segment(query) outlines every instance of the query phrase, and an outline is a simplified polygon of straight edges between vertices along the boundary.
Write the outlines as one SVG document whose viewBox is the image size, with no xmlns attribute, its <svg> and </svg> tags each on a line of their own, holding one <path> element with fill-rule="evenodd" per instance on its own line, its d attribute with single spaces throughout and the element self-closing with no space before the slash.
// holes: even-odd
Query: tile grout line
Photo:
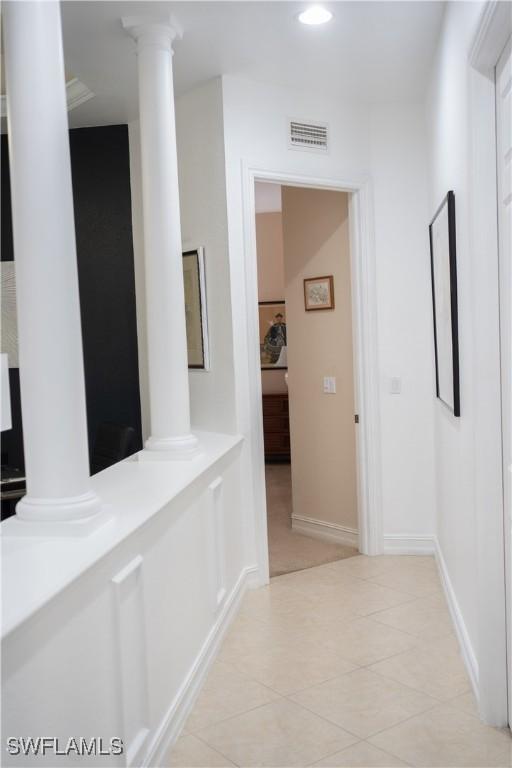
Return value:
<svg viewBox="0 0 512 768">
<path fill-rule="evenodd" d="M 335 756 L 338 752 L 342 753 L 352 748 L 361 744 L 365 744 L 373 748 L 379 750 L 389 757 L 400 760 L 404 764 L 404 768 L 415 768 L 411 764 L 407 763 L 401 758 L 388 751 L 374 745 L 366 739 L 361 739 L 354 744 L 350 745 L 343 749 L 320 758 L 321 761 L 327 757 Z M 315 761 L 316 762 L 311 764 L 306 768 L 315 768 L 319 761 Z"/>
<path fill-rule="evenodd" d="M 414 692 L 422 694 L 436 700 L 438 703 L 443 704 L 450 700 L 440 699 L 436 696 L 427 693 L 413 686 L 394 679 L 395 678 L 388 677 L 380 672 L 370 668 L 374 665 L 369 665 L 364 669 L 367 669 L 385 680 L 390 681 L 396 682 Z M 468 688 L 464 691 L 458 694 L 451 698 L 455 698 L 458 696 L 471 691 L 470 683 L 468 679 Z M 393 656 L 388 659 L 384 659 L 381 661 L 385 661 L 396 656 Z M 375 662 L 376 665 L 381 662 Z M 406 651 L 403 653 L 407 653 L 410 651 Z"/>
<path fill-rule="evenodd" d="M 217 726 L 223 724 L 239 717 L 255 711 L 262 708 L 277 702 L 278 701 L 287 699 L 284 695 L 279 695 L 277 699 L 258 705 L 247 710 L 242 711 L 229 716 L 221 720 L 202 727 L 195 732 L 191 731 L 189 733 L 200 738 L 204 741 L 209 744 L 204 738 L 198 736 L 200 732 L 208 728 Z"/>
<path fill-rule="evenodd" d="M 428 697 L 433 699 L 434 704 L 421 711 L 408 716 L 394 724 L 363 737 L 350 731 L 348 727 L 343 726 L 324 716 L 319 714 L 313 710 L 309 709 L 306 705 L 298 703 L 291 699 L 292 703 L 297 704 L 308 712 L 317 716 L 324 720 L 328 723 L 342 729 L 361 741 L 364 741 L 386 731 L 396 727 L 406 722 L 427 712 L 429 712 L 446 703 L 439 700 L 434 697 Z M 409 689 L 415 693 L 419 692 L 414 689 Z"/>
<path fill-rule="evenodd" d="M 368 669 L 373 665 L 390 659 L 413 650 L 415 646 L 411 647 L 411 648 L 393 653 L 376 661 L 373 661 L 368 664 L 361 665 L 344 656 L 341 657 L 341 660 L 349 664 L 353 664 L 355 668 L 332 676 L 319 681 L 311 685 L 287 693 L 283 693 L 278 691 L 267 684 L 262 682 L 258 678 L 239 672 L 232 662 L 223 662 L 230 664 L 240 676 L 259 684 L 273 692 L 279 697 L 286 698 L 316 687 L 323 684 L 363 669 Z M 409 688 L 417 693 L 423 693 L 423 692 L 406 685 L 407 684 L 399 683 Z M 388 679 L 383 675 L 379 674 L 379 676 Z"/>
<path fill-rule="evenodd" d="M 237 766 L 237 768 L 240 768 L 239 764 L 230 758 L 218 749 L 199 736 L 191 734 L 196 738 L 202 743 L 225 759 L 233 765 Z M 187 768 L 185 765 L 183 768 Z"/>
<path fill-rule="evenodd" d="M 282 694 L 267 686 L 254 678 L 252 679 L 277 694 L 280 698 L 285 699 L 300 707 L 306 711 L 347 732 L 361 740 L 365 740 L 357 734 L 310 709 L 305 705 L 294 700 L 291 697 L 325 684 L 334 680 L 342 678 L 361 670 L 366 670 L 371 672 L 386 681 L 391 681 L 414 693 L 419 694 L 431 699 L 434 703 L 423 711 L 407 717 L 390 727 L 394 727 L 425 712 L 430 711 L 438 706 L 447 705 L 456 697 L 468 691 L 464 691 L 448 700 L 444 700 L 423 691 L 405 683 L 389 678 L 375 670 L 371 669 L 373 665 L 396 657 L 409 652 L 414 649 L 412 648 L 405 651 L 402 651 L 366 665 L 356 665 L 356 669 L 348 671 L 339 675 L 335 675 L 312 685 L 297 690 L 287 694 Z M 369 735 L 367 739 L 390 728 L 386 728 Z M 256 707 L 244 711 L 237 714 L 241 715 L 260 707 Z M 350 663 L 356 663 L 347 658 L 343 657 L 343 659 Z M 223 722 L 230 718 L 226 718 Z"/>
<path fill-rule="evenodd" d="M 334 675 L 309 686 L 284 694 L 278 691 L 255 677 L 246 675 L 242 673 L 231 663 L 231 664 L 240 676 L 259 684 L 273 692 L 280 697 L 285 698 L 315 687 L 361 669 L 368 669 L 374 665 L 391 659 L 414 650 L 417 646 L 394 653 L 363 665 L 357 663 L 348 657 L 342 656 L 342 660 L 355 665 L 356 669 L 348 671 L 344 673 Z M 417 643 L 421 643 L 421 639 L 418 636 L 404 630 L 400 630 L 390 626 L 392 630 L 403 634 L 414 639 Z M 395 681 L 404 686 L 417 693 L 427 695 L 441 702 L 443 701 L 420 690 L 399 681 Z M 392 679 L 374 670 L 370 670 L 386 680 Z M 370 615 L 366 616 L 357 616 L 354 621 L 366 618 L 372 620 Z M 379 622 L 379 626 L 389 626 Z M 449 633 L 445 635 L 448 637 Z M 231 662 L 224 662 L 229 664 Z"/>
</svg>

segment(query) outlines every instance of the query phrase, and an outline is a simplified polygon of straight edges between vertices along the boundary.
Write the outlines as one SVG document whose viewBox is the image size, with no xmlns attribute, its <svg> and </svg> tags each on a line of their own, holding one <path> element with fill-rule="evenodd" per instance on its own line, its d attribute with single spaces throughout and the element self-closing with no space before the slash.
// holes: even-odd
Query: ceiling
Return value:
<svg viewBox="0 0 512 768">
<path fill-rule="evenodd" d="M 137 92 L 135 42 L 122 30 L 120 18 L 127 15 L 161 16 L 173 12 L 184 28 L 184 39 L 176 43 L 174 60 L 176 93 L 182 93 L 207 80 L 222 74 L 232 74 L 307 90 L 320 91 L 365 101 L 395 101 L 421 98 L 424 92 L 444 9 L 443 2 L 325 2 L 334 14 L 333 20 L 323 27 L 305 27 L 295 17 L 310 3 L 281 1 L 275 2 L 203 2 L 101 1 L 65 0 L 61 2 L 66 70 L 71 71 L 95 93 L 95 97 L 69 113 L 71 127 L 126 122 L 137 117 Z"/>
</svg>

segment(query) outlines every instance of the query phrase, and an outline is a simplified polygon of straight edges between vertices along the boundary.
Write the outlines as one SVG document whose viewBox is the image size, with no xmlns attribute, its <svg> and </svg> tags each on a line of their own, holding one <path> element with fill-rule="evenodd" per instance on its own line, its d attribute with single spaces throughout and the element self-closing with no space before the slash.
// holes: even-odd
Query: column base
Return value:
<svg viewBox="0 0 512 768">
<path fill-rule="evenodd" d="M 72 539 L 89 536 L 114 520 L 111 505 L 104 505 L 97 514 L 81 519 L 75 519 L 63 521 L 51 520 L 42 521 L 34 519 L 29 520 L 21 518 L 17 514 L 2 522 L 2 537 L 27 538 L 68 538 Z"/>
<path fill-rule="evenodd" d="M 95 516 L 101 510 L 101 502 L 94 492 L 90 491 L 77 497 L 53 498 L 35 498 L 28 495 L 22 498 L 16 506 L 16 515 L 20 520 L 31 521 L 37 521 L 42 523 L 51 522 L 64 522 L 81 521 Z"/>
<path fill-rule="evenodd" d="M 146 441 L 144 450 L 138 454 L 139 461 L 146 461 L 185 460 L 195 458 L 199 453 L 199 442 L 196 436 L 191 434 L 183 436 L 170 438 L 157 438 L 151 437 Z"/>
</svg>

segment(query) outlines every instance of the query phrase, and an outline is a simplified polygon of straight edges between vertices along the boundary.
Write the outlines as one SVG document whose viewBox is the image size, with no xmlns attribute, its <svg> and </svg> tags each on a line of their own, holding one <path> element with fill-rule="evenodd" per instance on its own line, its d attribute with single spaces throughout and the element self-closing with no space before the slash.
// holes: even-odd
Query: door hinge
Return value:
<svg viewBox="0 0 512 768">
<path fill-rule="evenodd" d="M 354 419 L 355 423 L 358 424 L 359 424 L 359 414 L 355 414 Z"/>
</svg>

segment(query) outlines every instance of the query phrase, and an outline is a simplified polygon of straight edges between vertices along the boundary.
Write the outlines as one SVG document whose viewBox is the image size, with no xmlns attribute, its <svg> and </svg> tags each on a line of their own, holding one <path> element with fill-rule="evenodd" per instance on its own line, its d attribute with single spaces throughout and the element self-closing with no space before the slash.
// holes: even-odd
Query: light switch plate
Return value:
<svg viewBox="0 0 512 768">
<path fill-rule="evenodd" d="M 390 393 L 393 394 L 400 394 L 401 392 L 401 378 L 399 377 L 392 377 L 390 383 Z"/>
<path fill-rule="evenodd" d="M 325 394 L 336 394 L 336 381 L 335 377 L 330 376 L 326 376 L 323 380 L 323 390 Z"/>
</svg>

